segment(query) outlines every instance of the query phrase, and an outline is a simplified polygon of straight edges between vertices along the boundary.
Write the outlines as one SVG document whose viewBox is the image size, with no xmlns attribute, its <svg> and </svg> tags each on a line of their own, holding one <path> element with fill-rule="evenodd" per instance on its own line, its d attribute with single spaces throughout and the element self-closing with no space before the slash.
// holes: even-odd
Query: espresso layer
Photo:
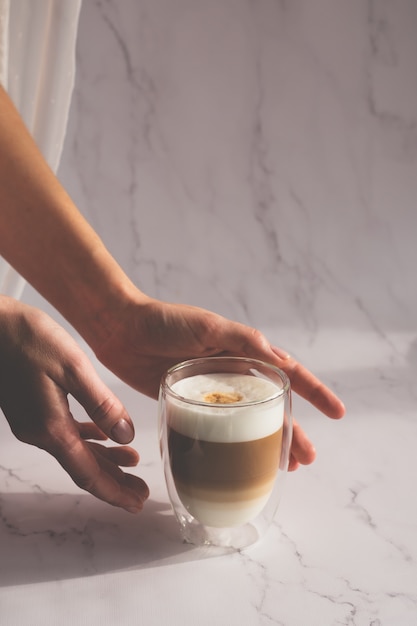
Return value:
<svg viewBox="0 0 417 626">
<path fill-rule="evenodd" d="M 278 469 L 282 444 L 282 428 L 269 436 L 251 441 L 228 443 L 222 443 L 193 439 L 170 428 L 168 432 L 168 444 L 171 468 L 174 480 L 183 492 L 204 500 L 223 501 L 235 501 L 251 499 L 268 491 L 275 478 Z"/>
</svg>

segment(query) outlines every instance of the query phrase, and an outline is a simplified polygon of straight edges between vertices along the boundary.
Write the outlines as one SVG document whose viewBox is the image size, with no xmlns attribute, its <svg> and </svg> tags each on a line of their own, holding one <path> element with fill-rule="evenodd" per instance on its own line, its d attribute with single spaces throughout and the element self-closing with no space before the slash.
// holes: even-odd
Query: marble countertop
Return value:
<svg viewBox="0 0 417 626">
<path fill-rule="evenodd" d="M 134 516 L 104 504 L 79 490 L 47 453 L 14 440 L 5 420 L 0 421 L 0 621 L 1 625 L 127 624 L 188 624 L 230 626 L 280 625 L 291 626 L 363 625 L 372 626 L 411 626 L 417 622 L 417 502 L 415 486 L 416 398 L 417 349 L 414 336 L 403 334 L 392 336 L 322 332 L 312 342 L 290 330 L 287 335 L 296 356 L 313 369 L 342 396 L 348 408 L 344 420 L 331 423 L 298 398 L 294 398 L 294 413 L 317 445 L 317 462 L 288 475 L 283 498 L 273 526 L 263 541 L 241 552 L 226 554 L 181 543 L 165 490 L 156 437 L 156 403 L 131 390 L 100 369 L 103 376 L 125 403 L 135 421 L 137 432 L 134 444 L 141 453 L 141 463 L 136 471 L 149 482 L 152 494 L 142 514 Z"/>
</svg>

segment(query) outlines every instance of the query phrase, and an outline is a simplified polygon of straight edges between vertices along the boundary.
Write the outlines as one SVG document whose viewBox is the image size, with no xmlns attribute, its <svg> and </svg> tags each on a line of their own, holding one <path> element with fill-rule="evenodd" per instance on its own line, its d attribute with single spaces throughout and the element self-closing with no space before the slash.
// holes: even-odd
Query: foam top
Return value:
<svg viewBox="0 0 417 626">
<path fill-rule="evenodd" d="M 208 441 L 223 442 L 235 442 L 248 441 L 265 437 L 277 431 L 283 425 L 284 399 L 280 393 L 281 389 L 272 381 L 248 375 L 231 373 L 212 373 L 185 378 L 172 384 L 172 390 L 181 397 L 202 404 L 193 405 L 168 396 L 168 421 L 170 426 L 179 432 L 192 438 L 197 437 Z M 260 403 L 255 405 L 244 404 L 251 402 Z"/>
<path fill-rule="evenodd" d="M 270 399 L 278 394 L 280 390 L 278 386 L 269 380 L 249 375 L 230 373 L 213 373 L 188 377 L 178 381 L 172 385 L 172 390 L 177 394 L 187 399 L 201 402 L 225 404 L 231 403 L 233 398 L 236 402 L 257 402 Z M 210 400 L 209 397 L 215 397 L 218 393 L 219 400 Z M 226 400 L 221 402 L 222 395 Z"/>
</svg>

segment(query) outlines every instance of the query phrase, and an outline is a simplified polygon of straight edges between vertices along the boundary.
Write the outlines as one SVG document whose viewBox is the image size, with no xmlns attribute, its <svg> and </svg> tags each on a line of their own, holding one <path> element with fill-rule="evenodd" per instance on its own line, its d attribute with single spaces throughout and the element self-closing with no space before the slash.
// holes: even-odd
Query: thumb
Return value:
<svg viewBox="0 0 417 626">
<path fill-rule="evenodd" d="M 77 368 L 76 372 L 72 371 L 70 379 L 64 382 L 64 387 L 83 407 L 89 416 L 102 431 L 110 438 L 119 444 L 127 444 L 131 442 L 135 433 L 132 421 L 126 409 L 114 393 L 105 385 L 96 372 L 87 357 L 83 358 L 82 366 Z"/>
</svg>

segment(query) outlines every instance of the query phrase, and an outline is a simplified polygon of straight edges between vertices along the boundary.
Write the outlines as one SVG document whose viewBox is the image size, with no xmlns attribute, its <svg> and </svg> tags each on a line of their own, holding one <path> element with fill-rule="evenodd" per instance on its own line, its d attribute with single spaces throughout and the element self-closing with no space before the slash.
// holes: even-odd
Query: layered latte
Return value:
<svg viewBox="0 0 417 626">
<path fill-rule="evenodd" d="M 243 524 L 255 518 L 263 509 L 269 497 L 276 478 L 281 455 L 284 414 L 284 402 L 279 387 L 269 380 L 251 375 L 231 373 L 195 375 L 172 384 L 172 389 L 176 395 L 170 399 L 167 409 L 168 443 L 171 470 L 178 496 L 186 509 L 203 525 L 218 527 L 229 527 Z"/>
</svg>

